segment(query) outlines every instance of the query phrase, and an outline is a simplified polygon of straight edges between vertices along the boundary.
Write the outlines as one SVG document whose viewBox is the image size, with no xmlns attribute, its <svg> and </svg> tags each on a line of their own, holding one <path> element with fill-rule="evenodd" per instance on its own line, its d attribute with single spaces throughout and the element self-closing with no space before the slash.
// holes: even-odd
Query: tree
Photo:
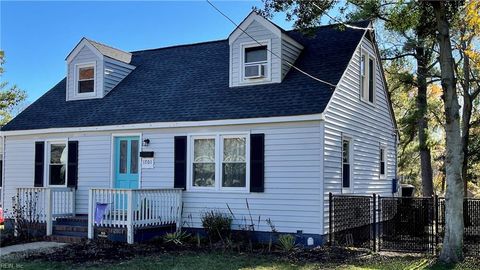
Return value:
<svg viewBox="0 0 480 270">
<path fill-rule="evenodd" d="M 440 50 L 439 55 L 439 61 L 441 73 L 441 83 L 443 90 L 443 99 L 445 107 L 446 159 L 445 157 L 446 173 L 445 221 L 445 235 L 443 243 L 443 247 L 440 254 L 440 259 L 445 262 L 457 262 L 463 258 L 463 235 L 464 231 L 463 210 L 464 187 L 462 177 L 463 152 L 460 122 L 460 106 L 458 100 L 457 90 L 456 86 L 457 82 L 455 74 L 454 61 L 452 50 L 450 31 L 450 22 L 447 16 L 447 6 L 445 2 L 438 1 L 430 2 L 433 8 L 436 21 L 437 22 L 438 42 Z"/>
<path fill-rule="evenodd" d="M 17 107 L 23 102 L 24 102 L 27 96 L 25 91 L 21 90 L 15 85 L 8 87 L 9 83 L 3 80 L 0 84 L 0 126 L 2 126 L 12 119 L 12 115 Z M 5 62 L 5 56 L 4 51 L 0 51 L 0 77 L 4 71 L 3 66 Z"/>
<path fill-rule="evenodd" d="M 452 17 L 456 15 L 458 6 L 463 1 L 424 1 L 409 1 L 420 8 L 422 18 L 434 21 L 439 51 L 438 61 L 440 68 L 441 83 L 443 92 L 445 141 L 446 147 L 445 156 L 446 192 L 446 214 L 445 235 L 440 260 L 447 262 L 456 262 L 462 258 L 463 236 L 463 200 L 464 196 L 462 175 L 463 155 L 463 149 L 460 124 L 460 107 L 457 92 L 457 83 L 451 44 L 450 25 Z M 292 0 L 287 1 L 281 0 L 264 0 L 265 6 L 263 14 L 269 15 L 273 11 L 285 11 L 288 19 L 295 19 L 295 26 L 300 28 L 308 26 L 317 25 L 320 17 L 333 7 L 335 2 L 330 0 L 316 0 L 312 1 Z M 366 3 L 365 7 L 370 7 L 369 11 L 376 17 L 382 18 L 381 8 L 387 5 L 392 5 L 392 1 L 349 0 L 345 3 L 358 5 Z M 340 9 L 349 11 L 346 7 Z"/>
</svg>

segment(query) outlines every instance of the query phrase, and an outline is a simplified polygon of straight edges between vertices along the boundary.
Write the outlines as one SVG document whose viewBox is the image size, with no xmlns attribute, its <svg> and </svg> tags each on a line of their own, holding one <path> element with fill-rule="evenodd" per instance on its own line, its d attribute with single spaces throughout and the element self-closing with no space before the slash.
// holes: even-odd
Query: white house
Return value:
<svg viewBox="0 0 480 270">
<path fill-rule="evenodd" d="M 203 212 L 214 208 L 228 213 L 229 207 L 235 216 L 233 229 L 239 229 L 253 215 L 256 232 L 270 233 L 266 219 L 270 219 L 280 233 L 294 233 L 313 238 L 320 245 L 328 231 L 328 193 L 392 195 L 392 179 L 396 178 L 396 148 L 397 136 L 394 117 L 373 32 L 368 30 L 369 21 L 355 24 L 367 30 L 341 29 L 335 25 L 318 27 L 312 35 L 283 30 L 253 11 L 227 39 L 141 51 L 126 52 L 83 38 L 66 58 L 67 73 L 65 78 L 2 128 L 4 165 L 3 175 L 2 204 L 7 212 L 12 210 L 12 196 L 24 204 L 27 197 L 35 193 L 40 219 L 47 223 L 47 233 L 55 236 L 86 237 L 87 233 L 69 235 L 56 228 L 60 221 L 85 219 L 90 237 L 96 236 L 95 228 L 118 228 L 130 243 L 139 238 L 132 232 L 170 224 L 191 228 L 201 228 L 200 218 Z M 95 223 L 94 217 L 100 202 L 107 206 L 102 220 Z"/>
</svg>

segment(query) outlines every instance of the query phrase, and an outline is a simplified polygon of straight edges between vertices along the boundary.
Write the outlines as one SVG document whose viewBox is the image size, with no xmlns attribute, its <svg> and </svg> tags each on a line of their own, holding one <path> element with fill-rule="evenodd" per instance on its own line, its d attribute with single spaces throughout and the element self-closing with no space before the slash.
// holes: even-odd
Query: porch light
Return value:
<svg viewBox="0 0 480 270">
<path fill-rule="evenodd" d="M 144 141 L 143 139 L 143 146 L 148 146 L 150 142 L 150 140 L 149 139 L 145 139 Z"/>
</svg>

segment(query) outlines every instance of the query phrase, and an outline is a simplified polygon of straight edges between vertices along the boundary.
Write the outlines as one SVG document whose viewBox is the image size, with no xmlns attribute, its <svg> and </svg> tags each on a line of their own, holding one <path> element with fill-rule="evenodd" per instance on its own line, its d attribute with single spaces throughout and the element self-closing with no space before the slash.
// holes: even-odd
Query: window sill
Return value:
<svg viewBox="0 0 480 270">
<path fill-rule="evenodd" d="M 225 189 L 207 188 L 196 188 L 188 187 L 185 191 L 185 192 L 200 193 L 226 193 L 224 194 L 233 193 L 250 193 L 250 191 L 246 189 L 241 189 L 243 190 L 237 189 Z"/>
</svg>

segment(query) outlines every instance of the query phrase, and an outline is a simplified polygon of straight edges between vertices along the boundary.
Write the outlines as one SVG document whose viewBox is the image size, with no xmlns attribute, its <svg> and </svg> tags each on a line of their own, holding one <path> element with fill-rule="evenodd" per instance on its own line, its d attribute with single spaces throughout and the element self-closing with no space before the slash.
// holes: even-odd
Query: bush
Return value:
<svg viewBox="0 0 480 270">
<path fill-rule="evenodd" d="M 172 243 L 179 246 L 185 244 L 188 239 L 190 238 L 190 234 L 184 231 L 177 231 L 173 233 L 168 233 L 163 236 L 164 242 L 167 243 Z"/>
<path fill-rule="evenodd" d="M 281 250 L 285 252 L 289 252 L 293 251 L 296 247 L 295 240 L 295 236 L 294 236 L 290 234 L 283 234 L 285 235 L 280 235 L 278 239 L 278 246 Z"/>
<path fill-rule="evenodd" d="M 213 210 L 203 213 L 201 219 L 203 227 L 207 233 L 211 242 L 216 242 L 220 240 L 225 241 L 223 240 L 230 237 L 231 231 L 232 218 L 229 214 L 222 213 L 217 210 Z"/>
</svg>

